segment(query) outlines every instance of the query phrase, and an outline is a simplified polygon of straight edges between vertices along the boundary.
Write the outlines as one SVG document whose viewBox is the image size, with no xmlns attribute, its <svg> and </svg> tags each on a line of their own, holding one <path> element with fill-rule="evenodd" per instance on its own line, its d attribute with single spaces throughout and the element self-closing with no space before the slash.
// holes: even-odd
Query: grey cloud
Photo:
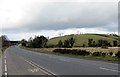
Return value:
<svg viewBox="0 0 120 77">
<path fill-rule="evenodd" d="M 114 6 L 114 3 L 108 3 L 102 2 L 104 3 L 51 3 L 45 8 L 42 11 L 41 15 L 36 18 L 36 20 L 26 25 L 28 26 L 32 29 L 36 28 L 35 29 L 35 30 L 38 29 L 59 29 L 70 28 L 79 27 L 77 28 L 86 27 L 92 27 L 107 26 L 109 24 L 113 23 L 117 23 L 117 9 L 116 7 L 118 6 Z"/>
<path fill-rule="evenodd" d="M 40 14 L 35 15 L 35 16 L 34 20 L 26 23 L 27 22 L 23 22 L 25 23 L 20 25 L 25 25 L 21 27 L 22 30 L 20 31 L 28 31 L 45 30 L 57 30 L 71 28 L 89 28 L 100 27 L 107 28 L 105 29 L 111 31 L 111 27 L 115 31 L 118 25 L 116 24 L 118 23 L 117 20 L 118 15 L 117 12 L 117 3 L 107 2 L 100 2 L 96 3 L 92 2 L 93 3 L 86 3 L 88 2 L 83 3 L 77 2 L 79 3 L 73 2 L 63 2 L 53 3 L 51 2 L 46 4 L 49 4 L 43 8 L 40 13 Z M 113 22 L 115 27 L 109 25 L 112 24 Z M 13 30 L 18 30 L 19 32 L 19 28 L 17 28 Z M 39 12 L 39 8 L 35 10 L 37 11 L 38 10 Z M 26 21 L 25 19 L 24 21 Z M 33 15 L 34 17 L 34 14 Z"/>
</svg>

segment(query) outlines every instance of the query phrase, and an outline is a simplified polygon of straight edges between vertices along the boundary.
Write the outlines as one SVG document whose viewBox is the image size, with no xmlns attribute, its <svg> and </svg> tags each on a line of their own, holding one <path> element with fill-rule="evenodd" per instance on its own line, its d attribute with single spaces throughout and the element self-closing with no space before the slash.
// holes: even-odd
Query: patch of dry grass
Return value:
<svg viewBox="0 0 120 77">
<path fill-rule="evenodd" d="M 99 47 L 82 47 L 78 48 L 71 48 L 73 49 L 77 49 L 86 50 L 90 52 L 104 52 L 109 53 L 110 52 L 117 53 L 119 49 L 118 47 L 110 47 L 107 49 L 106 49 Z"/>
<path fill-rule="evenodd" d="M 117 53 L 120 47 L 119 48 L 117 47 L 109 47 L 108 49 L 104 49 L 100 47 L 76 47 L 72 48 L 60 48 L 63 49 L 76 49 L 80 50 L 78 49 L 82 50 L 86 50 L 90 52 L 104 52 L 109 53 L 110 52 Z M 45 52 L 51 52 L 56 49 L 59 49 L 57 48 L 26 48 L 28 49 L 39 52 L 39 51 L 42 52 L 40 51 Z"/>
<path fill-rule="evenodd" d="M 82 50 L 86 50 L 92 53 L 93 52 L 105 52 L 106 53 L 113 52 L 114 54 L 117 53 L 119 48 L 117 47 L 109 47 L 108 49 L 104 49 L 99 47 L 94 48 L 92 47 L 82 47 L 80 48 L 60 48 L 63 49 L 75 49 Z M 118 58 L 117 58 L 113 56 L 108 56 L 104 57 L 100 56 L 99 58 L 99 56 L 97 57 L 89 55 L 89 56 L 77 56 L 79 57 L 85 59 L 94 59 L 92 60 L 96 59 L 94 60 L 100 60 L 113 62 L 117 62 L 118 64 Z M 59 48 L 34 48 L 20 47 L 31 51 L 38 52 L 48 53 L 55 54 L 51 52 L 54 52 L 52 51 Z M 76 56 L 78 55 L 65 54 L 61 54 L 67 56 L 71 56 L 78 57 Z"/>
</svg>

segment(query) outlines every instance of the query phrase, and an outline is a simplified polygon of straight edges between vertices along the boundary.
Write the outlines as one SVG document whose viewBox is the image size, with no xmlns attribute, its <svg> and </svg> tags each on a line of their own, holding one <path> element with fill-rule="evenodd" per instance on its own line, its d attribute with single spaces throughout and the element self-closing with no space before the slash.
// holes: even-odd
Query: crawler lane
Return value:
<svg viewBox="0 0 120 77">
<path fill-rule="evenodd" d="M 49 54 L 33 52 L 26 50 L 20 48 L 16 46 L 12 46 L 14 47 L 10 47 L 7 51 L 6 55 L 7 59 L 8 63 L 7 61 L 8 69 L 8 74 L 13 75 L 13 74 L 22 75 L 35 75 L 44 74 L 44 73 L 40 71 L 34 72 L 31 71 L 31 69 L 37 69 L 31 66 L 22 59 L 23 58 L 28 61 L 30 61 L 38 65 L 39 66 L 41 66 L 51 72 L 57 75 L 118 75 L 118 74 L 120 71 L 118 71 L 118 64 L 105 62 L 99 61 L 87 60 L 83 59 L 73 58 L 68 57 L 60 56 Z"/>
</svg>

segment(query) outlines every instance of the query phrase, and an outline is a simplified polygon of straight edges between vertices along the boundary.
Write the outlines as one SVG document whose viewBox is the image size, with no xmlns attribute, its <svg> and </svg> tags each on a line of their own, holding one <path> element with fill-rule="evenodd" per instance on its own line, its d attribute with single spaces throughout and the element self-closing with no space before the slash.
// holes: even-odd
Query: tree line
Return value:
<svg viewBox="0 0 120 77">
<path fill-rule="evenodd" d="M 40 48 L 50 47 L 52 46 L 47 45 L 47 43 L 49 39 L 43 36 L 35 36 L 35 38 L 30 37 L 28 41 L 27 41 L 24 39 L 21 40 L 21 42 L 22 46 L 26 46 L 32 48 Z M 90 38 L 89 40 L 88 38 L 88 42 L 87 46 L 85 45 L 87 44 L 83 44 L 83 47 L 97 47 L 108 48 L 106 47 L 118 46 L 118 41 L 114 40 L 113 39 L 113 43 L 112 43 L 107 40 L 103 40 L 103 39 L 95 41 L 94 39 Z M 63 41 L 61 40 L 59 40 L 57 45 L 52 47 L 66 48 L 72 48 L 74 46 L 76 39 L 73 37 L 71 37 Z"/>
<path fill-rule="evenodd" d="M 21 42 L 22 46 L 24 46 L 32 48 L 42 48 L 46 47 L 46 46 L 48 39 L 46 37 L 42 36 L 37 36 L 33 39 L 31 36 L 27 42 L 25 39 L 22 39 Z"/>
<path fill-rule="evenodd" d="M 7 36 L 6 35 L 2 35 L 0 38 L 0 48 L 8 46 L 10 46 L 10 42 Z"/>
<path fill-rule="evenodd" d="M 112 43 L 107 40 L 101 40 L 103 39 L 96 41 L 95 41 L 92 39 L 88 39 L 88 46 L 91 47 L 100 47 L 105 48 L 115 46 L 113 47 L 118 46 L 118 41 L 114 40 L 113 41 L 113 45 L 111 44 Z"/>
</svg>

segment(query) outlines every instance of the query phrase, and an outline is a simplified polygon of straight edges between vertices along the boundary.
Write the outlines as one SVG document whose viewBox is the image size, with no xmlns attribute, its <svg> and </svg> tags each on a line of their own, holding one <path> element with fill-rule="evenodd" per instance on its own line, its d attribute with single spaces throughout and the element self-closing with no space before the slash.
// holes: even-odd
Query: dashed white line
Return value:
<svg viewBox="0 0 120 77">
<path fill-rule="evenodd" d="M 5 63 L 4 68 L 5 74 L 4 72 L 5 76 L 6 77 L 7 77 L 8 73 L 7 72 L 7 63 L 6 56 L 6 52 L 4 58 L 4 65 Z"/>
<path fill-rule="evenodd" d="M 5 58 L 4 63 L 6 64 L 7 63 Z"/>
<path fill-rule="evenodd" d="M 110 71 L 116 72 L 120 72 L 120 71 L 111 69 L 106 68 L 102 67 L 99 67 L 100 69 Z"/>
<path fill-rule="evenodd" d="M 5 76 L 7 77 L 7 73 L 5 71 Z"/>
<path fill-rule="evenodd" d="M 5 63 L 5 72 L 7 72 L 7 65 Z"/>
<path fill-rule="evenodd" d="M 6 54 L 4 58 L 6 59 Z"/>
<path fill-rule="evenodd" d="M 70 61 L 69 59 L 59 59 L 59 60 L 67 62 L 71 62 Z"/>
</svg>

